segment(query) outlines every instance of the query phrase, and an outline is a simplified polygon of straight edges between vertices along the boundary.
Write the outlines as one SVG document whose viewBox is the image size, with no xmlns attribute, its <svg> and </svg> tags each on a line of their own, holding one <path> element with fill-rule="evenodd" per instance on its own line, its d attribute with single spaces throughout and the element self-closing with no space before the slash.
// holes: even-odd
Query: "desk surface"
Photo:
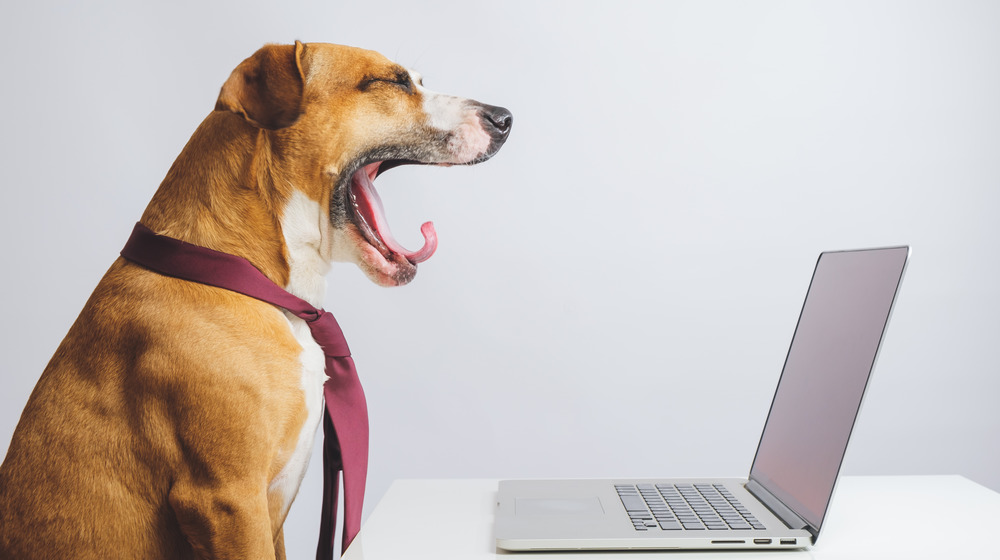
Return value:
<svg viewBox="0 0 1000 560">
<path fill-rule="evenodd" d="M 897 476 L 889 477 L 842 477 L 818 542 L 812 549 L 791 551 L 556 553 L 514 554 L 495 549 L 493 525 L 497 480 L 396 480 L 370 516 L 343 560 L 481 560 L 501 558 L 510 560 L 715 560 L 745 558 L 755 560 L 815 558 L 820 560 L 894 558 L 920 559 L 965 558 L 1000 558 L 1000 542 L 996 541 L 1000 525 L 1000 494 L 958 476 Z M 931 511 L 941 512 L 941 518 L 930 525 Z"/>
</svg>

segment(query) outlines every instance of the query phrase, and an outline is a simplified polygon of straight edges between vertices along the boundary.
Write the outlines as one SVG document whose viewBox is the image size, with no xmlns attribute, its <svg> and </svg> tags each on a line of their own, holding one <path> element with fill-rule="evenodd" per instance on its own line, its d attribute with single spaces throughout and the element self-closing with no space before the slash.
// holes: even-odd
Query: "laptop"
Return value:
<svg viewBox="0 0 1000 560">
<path fill-rule="evenodd" d="M 670 549 L 801 549 L 815 543 L 827 514 L 845 452 L 909 256 L 908 246 L 823 253 L 819 256 L 752 465 L 747 479 L 505 480 L 499 483 L 495 525 L 496 546 L 507 551 Z"/>
</svg>

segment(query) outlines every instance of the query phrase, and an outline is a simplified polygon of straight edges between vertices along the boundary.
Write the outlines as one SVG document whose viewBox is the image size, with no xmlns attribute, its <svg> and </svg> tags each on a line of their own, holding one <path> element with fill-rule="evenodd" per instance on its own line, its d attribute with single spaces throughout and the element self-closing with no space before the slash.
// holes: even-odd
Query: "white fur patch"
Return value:
<svg viewBox="0 0 1000 560">
<path fill-rule="evenodd" d="M 451 130 L 458 127 L 465 119 L 464 99 L 431 91 L 421 86 L 416 87 L 421 94 L 423 102 L 422 107 L 429 119 L 429 124 L 433 127 L 440 130 Z"/>
<path fill-rule="evenodd" d="M 317 203 L 295 189 L 282 217 L 282 229 L 289 257 L 290 275 L 288 291 L 317 307 L 321 307 L 326 288 L 325 276 L 330 267 L 329 256 L 332 249 L 328 218 Z M 313 338 L 307 322 L 285 311 L 293 335 L 303 348 L 300 359 L 302 365 L 301 386 L 307 409 L 307 416 L 287 463 L 271 482 L 270 491 L 280 493 L 284 501 L 282 516 L 286 515 L 297 493 L 310 459 L 315 435 L 323 413 L 323 386 L 327 378 L 325 371 L 325 355 Z"/>
<path fill-rule="evenodd" d="M 423 109 L 427 116 L 431 127 L 452 133 L 448 147 L 454 158 L 450 163 L 460 164 L 470 162 L 487 150 L 492 138 L 484 131 L 482 122 L 476 111 L 469 108 L 465 99 L 437 93 L 417 85 L 423 99 Z"/>
<path fill-rule="evenodd" d="M 290 276 L 286 290 L 320 308 L 326 291 L 326 275 L 329 271 L 332 254 L 332 234 L 327 213 L 322 210 L 319 203 L 310 199 L 296 188 L 287 203 L 281 220 L 282 230 L 289 258 Z"/>
</svg>

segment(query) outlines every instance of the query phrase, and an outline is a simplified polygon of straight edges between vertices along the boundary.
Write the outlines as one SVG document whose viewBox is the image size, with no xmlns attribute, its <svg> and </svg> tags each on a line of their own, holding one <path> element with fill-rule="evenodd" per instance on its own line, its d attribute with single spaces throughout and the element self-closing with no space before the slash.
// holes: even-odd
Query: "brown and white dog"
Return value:
<svg viewBox="0 0 1000 560">
<path fill-rule="evenodd" d="M 165 277 L 118 258 L 105 275 L 40 378 L 24 410 L 0 472 L 0 559 L 215 558 L 249 559 L 284 558 L 282 524 L 302 480 L 323 408 L 324 356 L 303 321 L 271 305 L 229 291 Z M 407 284 L 437 244 L 432 226 L 424 224 L 425 247 L 412 253 L 401 248 L 389 234 L 372 181 L 383 170 L 402 163 L 455 165 L 485 162 L 503 145 L 512 124 L 508 110 L 425 90 L 419 76 L 374 52 L 333 44 L 267 45 L 238 66 L 221 89 L 216 109 L 203 121 L 173 165 L 140 220 L 153 231 L 246 258 L 281 287 L 319 307 L 324 303 L 325 277 L 332 261 L 353 261 L 378 285 Z"/>
</svg>

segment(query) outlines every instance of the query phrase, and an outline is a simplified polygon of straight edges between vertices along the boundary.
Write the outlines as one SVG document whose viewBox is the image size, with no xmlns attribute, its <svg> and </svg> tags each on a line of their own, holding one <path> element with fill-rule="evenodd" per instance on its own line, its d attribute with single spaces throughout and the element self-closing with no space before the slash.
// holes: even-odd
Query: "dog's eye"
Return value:
<svg viewBox="0 0 1000 560">
<path fill-rule="evenodd" d="M 400 87 L 405 90 L 409 91 L 413 89 L 413 83 L 410 76 L 407 72 L 398 72 L 391 80 L 387 80 L 391 83 Z"/>
<path fill-rule="evenodd" d="M 413 89 L 413 82 L 407 72 L 399 72 L 391 76 L 367 77 L 359 84 L 359 89 L 365 91 L 377 84 L 381 83 L 399 87 L 409 94 Z"/>
</svg>

